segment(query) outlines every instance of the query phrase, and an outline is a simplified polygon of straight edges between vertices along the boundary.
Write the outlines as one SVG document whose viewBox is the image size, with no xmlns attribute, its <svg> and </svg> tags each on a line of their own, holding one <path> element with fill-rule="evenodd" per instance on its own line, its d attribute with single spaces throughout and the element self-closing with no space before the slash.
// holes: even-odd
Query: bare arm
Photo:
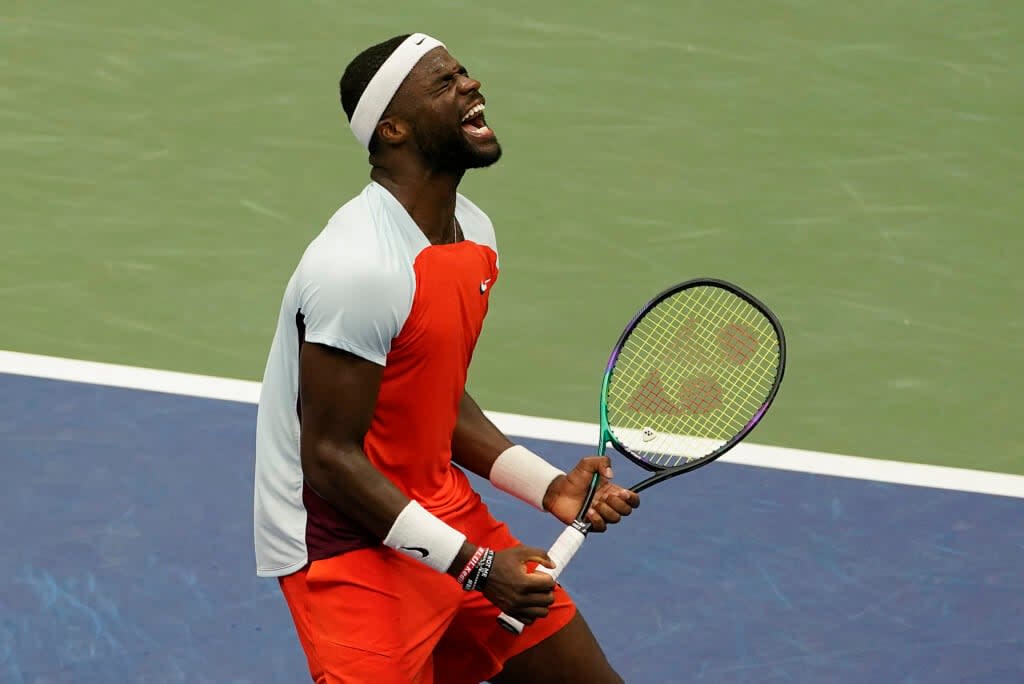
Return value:
<svg viewBox="0 0 1024 684">
<path fill-rule="evenodd" d="M 612 476 L 610 460 L 606 457 L 584 458 L 570 473 L 557 476 L 549 482 L 542 501 L 542 508 L 566 523 L 571 523 L 583 501 L 594 472 L 602 473 L 604 479 L 587 516 L 594 532 L 604 532 L 609 524 L 617 523 L 639 505 L 639 496 L 607 481 Z M 452 443 L 453 460 L 483 478 L 490 478 L 492 468 L 499 455 L 513 444 L 486 416 L 469 394 L 465 393 L 462 399 Z"/>
<path fill-rule="evenodd" d="M 304 476 L 310 487 L 344 516 L 353 521 L 379 539 L 384 540 L 399 514 L 411 501 L 370 462 L 361 447 L 372 420 L 384 368 L 350 353 L 317 344 L 307 343 L 302 346 L 300 359 L 301 457 Z M 463 567 L 475 550 L 475 546 L 466 542 L 447 571 L 453 576 Z"/>
<path fill-rule="evenodd" d="M 307 343 L 302 345 L 300 363 L 301 457 L 304 476 L 310 487 L 347 518 L 352 520 L 383 541 L 397 516 L 410 500 L 371 464 L 361 448 L 372 419 L 383 371 L 381 366 L 348 353 L 316 344 Z"/>
<path fill-rule="evenodd" d="M 452 455 L 455 462 L 483 478 L 488 478 L 494 462 L 500 454 L 514 445 L 486 416 L 472 397 L 465 391 L 460 403 L 459 412 L 452 440 Z"/>
<path fill-rule="evenodd" d="M 371 424 L 383 373 L 381 366 L 343 351 L 312 343 L 302 345 L 300 363 L 301 457 L 304 476 L 309 486 L 344 516 L 358 524 L 383 542 L 400 514 L 411 501 L 370 462 L 362 447 L 365 436 Z M 528 623 L 547 614 L 547 607 L 553 600 L 553 581 L 545 575 L 524 573 L 525 562 L 532 560 L 553 566 L 543 550 L 520 546 L 497 553 L 483 595 L 502 609 Z M 478 548 L 467 539 L 446 571 L 455 578 Z M 488 445 L 468 447 L 471 454 L 487 453 Z M 478 439 L 471 438 L 469 444 L 478 444 Z M 477 434 L 477 429 L 470 429 L 469 435 Z M 480 418 L 486 419 L 477 407 Z"/>
<path fill-rule="evenodd" d="M 452 440 L 452 455 L 453 461 L 485 479 L 491 479 L 493 465 L 500 455 L 515 444 L 491 422 L 468 392 L 464 392 L 460 403 L 459 412 Z M 548 510 L 548 502 L 552 494 L 557 492 L 561 481 L 565 479 L 565 475 L 560 475 L 549 482 L 544 498 L 543 509 Z M 510 491 L 515 497 L 517 492 Z"/>
</svg>

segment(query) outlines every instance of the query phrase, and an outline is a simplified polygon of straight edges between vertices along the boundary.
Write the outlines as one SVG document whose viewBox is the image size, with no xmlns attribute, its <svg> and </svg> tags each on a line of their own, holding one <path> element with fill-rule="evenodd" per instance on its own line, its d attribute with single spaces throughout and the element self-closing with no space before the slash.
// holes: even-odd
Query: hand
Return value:
<svg viewBox="0 0 1024 684">
<path fill-rule="evenodd" d="M 555 582 L 551 576 L 540 572 L 527 572 L 526 564 L 532 562 L 552 569 L 555 565 L 543 550 L 522 545 L 496 552 L 493 561 L 492 566 L 482 593 L 490 601 L 509 615 L 516 618 L 525 624 L 531 624 L 536 619 L 547 616 L 549 606 L 553 603 Z"/>
<path fill-rule="evenodd" d="M 582 459 L 567 475 L 556 478 L 549 486 L 543 500 L 544 508 L 564 523 L 571 524 L 575 518 L 586 496 L 594 473 L 601 473 L 602 478 L 586 518 L 592 526 L 591 532 L 604 532 L 608 525 L 617 523 L 639 506 L 639 495 L 609 482 L 613 475 L 609 457 L 595 456 Z"/>
</svg>

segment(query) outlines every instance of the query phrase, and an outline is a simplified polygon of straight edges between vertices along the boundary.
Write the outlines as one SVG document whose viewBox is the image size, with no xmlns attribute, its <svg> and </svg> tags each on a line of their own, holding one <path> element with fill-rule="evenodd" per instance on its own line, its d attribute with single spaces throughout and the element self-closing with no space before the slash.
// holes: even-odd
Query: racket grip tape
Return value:
<svg viewBox="0 0 1024 684">
<path fill-rule="evenodd" d="M 536 567 L 535 572 L 541 572 L 549 575 L 556 581 L 566 566 L 581 547 L 586 536 L 583 527 L 577 522 L 565 529 L 550 548 L 547 554 L 555 564 L 555 568 L 551 569 L 540 565 Z M 525 626 L 522 622 L 508 615 L 503 612 L 497 619 L 498 623 L 509 632 L 520 634 Z"/>
</svg>

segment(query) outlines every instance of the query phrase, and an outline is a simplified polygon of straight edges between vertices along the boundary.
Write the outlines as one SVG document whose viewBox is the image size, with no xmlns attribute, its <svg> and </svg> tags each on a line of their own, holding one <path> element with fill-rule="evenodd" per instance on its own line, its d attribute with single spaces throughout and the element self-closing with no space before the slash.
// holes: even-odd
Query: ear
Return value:
<svg viewBox="0 0 1024 684">
<path fill-rule="evenodd" d="M 391 116 L 386 116 L 378 123 L 377 130 L 378 138 L 383 142 L 390 145 L 398 145 L 404 142 L 411 134 L 411 130 L 407 122 L 397 117 Z"/>
</svg>

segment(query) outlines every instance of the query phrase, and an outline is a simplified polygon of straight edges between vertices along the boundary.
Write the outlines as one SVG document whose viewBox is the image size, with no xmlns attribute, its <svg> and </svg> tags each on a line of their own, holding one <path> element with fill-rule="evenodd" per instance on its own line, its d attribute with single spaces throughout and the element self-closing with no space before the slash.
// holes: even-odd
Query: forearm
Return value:
<svg viewBox="0 0 1024 684">
<path fill-rule="evenodd" d="M 407 506 L 410 500 L 386 477 L 373 465 L 361 450 L 354 446 L 348 449 L 323 442 L 304 448 L 303 467 L 305 478 L 310 487 L 346 519 L 350 520 L 379 540 L 384 539 L 401 511 Z"/>
<path fill-rule="evenodd" d="M 466 563 L 477 547 L 412 501 L 372 464 L 358 447 L 341 448 L 328 443 L 321 443 L 309 447 L 309 457 L 304 458 L 304 470 L 307 482 L 312 489 L 344 517 L 368 532 L 383 543 L 397 549 L 433 549 L 433 554 L 450 558 L 454 549 L 458 549 L 452 561 L 435 568 L 454 576 Z M 429 557 L 415 552 L 422 561 Z"/>
<path fill-rule="evenodd" d="M 555 480 L 565 474 L 524 447 L 516 445 L 491 422 L 467 392 L 461 400 L 459 416 L 453 436 L 452 451 L 454 461 L 478 475 L 490 480 L 494 486 L 542 510 L 546 510 L 544 502 Z"/>
<path fill-rule="evenodd" d="M 384 369 L 377 364 L 345 351 L 314 343 L 302 345 L 301 357 L 300 396 L 302 412 L 300 447 L 303 476 L 308 486 L 347 520 L 388 547 L 410 556 L 439 571 L 453 573 L 453 567 L 463 568 L 476 549 L 462 534 L 409 498 L 370 461 L 363 449 L 364 440 L 372 422 Z"/>
<path fill-rule="evenodd" d="M 466 391 L 461 400 L 456 424 L 452 439 L 452 458 L 459 465 L 484 478 L 488 478 L 495 460 L 502 453 L 514 444 L 492 423 L 472 397 Z"/>
</svg>

